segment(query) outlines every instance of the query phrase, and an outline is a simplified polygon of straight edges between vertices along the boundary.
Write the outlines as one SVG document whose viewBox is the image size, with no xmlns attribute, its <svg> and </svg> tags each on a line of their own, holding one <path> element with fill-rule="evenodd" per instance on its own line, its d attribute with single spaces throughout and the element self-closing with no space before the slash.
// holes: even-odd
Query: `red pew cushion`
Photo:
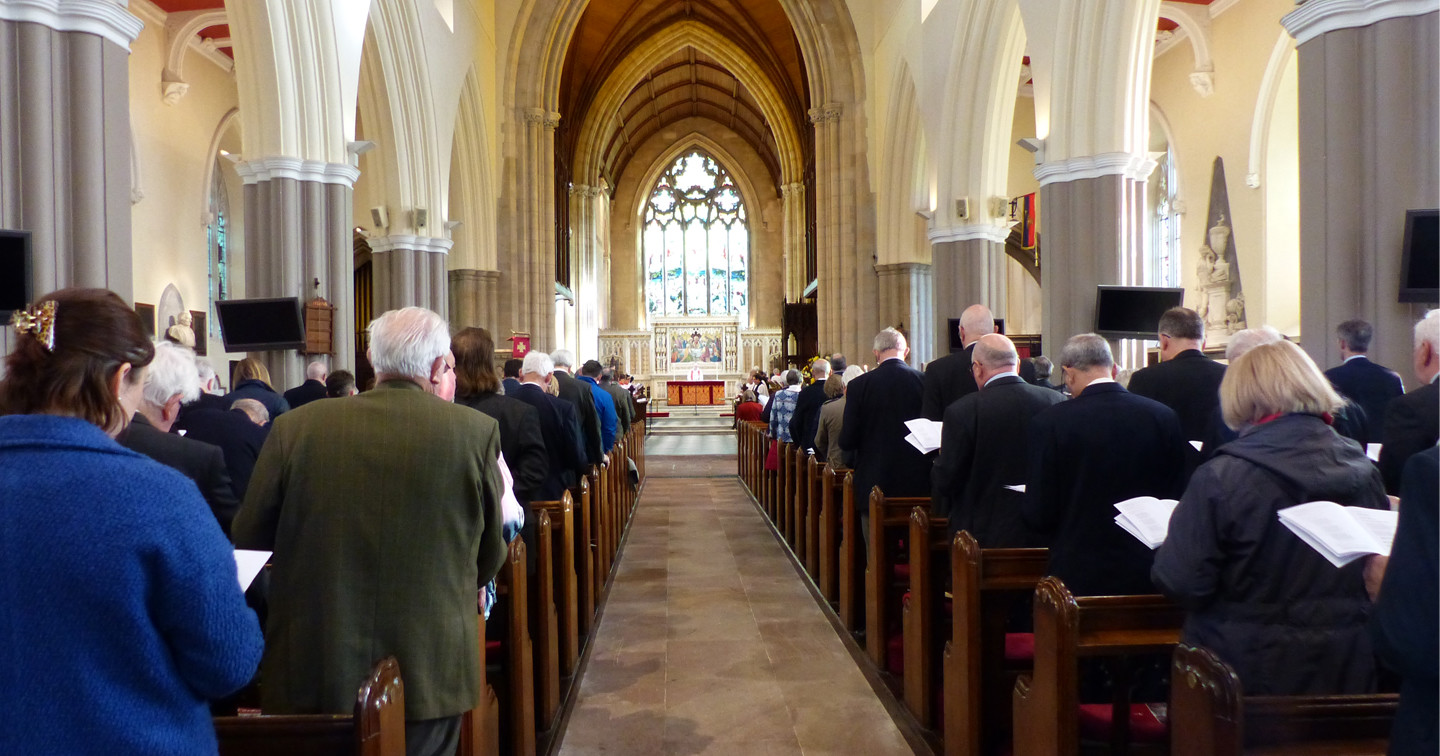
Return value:
<svg viewBox="0 0 1440 756">
<path fill-rule="evenodd" d="M 1010 662 L 1033 661 L 1035 641 L 1033 633 L 1007 633 L 1005 637 L 1005 660 Z"/>
<path fill-rule="evenodd" d="M 1159 719 L 1147 704 L 1131 704 L 1129 715 L 1129 724 L 1132 742 L 1141 743 L 1156 743 L 1165 741 L 1168 728 L 1167 723 Z M 1079 708 L 1079 733 L 1082 738 L 1093 740 L 1108 741 L 1110 737 L 1112 713 L 1112 704 L 1082 704 Z"/>
</svg>

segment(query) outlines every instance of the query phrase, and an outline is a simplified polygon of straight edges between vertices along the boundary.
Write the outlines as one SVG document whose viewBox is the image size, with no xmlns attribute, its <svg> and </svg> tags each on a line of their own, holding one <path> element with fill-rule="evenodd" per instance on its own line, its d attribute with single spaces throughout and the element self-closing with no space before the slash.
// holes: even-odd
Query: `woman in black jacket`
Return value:
<svg viewBox="0 0 1440 756">
<path fill-rule="evenodd" d="M 1156 556 L 1151 576 L 1160 591 L 1189 610 L 1182 634 L 1183 642 L 1208 647 L 1235 669 L 1247 695 L 1289 695 L 1369 692 L 1375 687 L 1374 659 L 1365 626 L 1370 606 L 1363 579 L 1364 559 L 1337 568 L 1278 521 L 1278 510 L 1316 500 L 1380 509 L 1389 507 L 1378 471 L 1355 442 L 1337 436 L 1328 423 L 1343 403 L 1308 356 L 1292 343 L 1282 341 L 1256 347 L 1231 364 L 1219 388 L 1225 423 L 1240 433 L 1238 438 L 1218 448 L 1214 457 L 1197 469 L 1171 519 L 1167 537 Z"/>
<path fill-rule="evenodd" d="M 537 411 L 526 403 L 502 394 L 500 373 L 494 366 L 495 353 L 493 337 L 485 328 L 464 328 L 452 338 L 457 384 L 455 402 L 471 407 L 495 419 L 499 425 L 501 451 L 514 477 L 513 490 L 520 504 L 527 505 L 536 498 L 550 473 L 548 459 Z"/>
</svg>

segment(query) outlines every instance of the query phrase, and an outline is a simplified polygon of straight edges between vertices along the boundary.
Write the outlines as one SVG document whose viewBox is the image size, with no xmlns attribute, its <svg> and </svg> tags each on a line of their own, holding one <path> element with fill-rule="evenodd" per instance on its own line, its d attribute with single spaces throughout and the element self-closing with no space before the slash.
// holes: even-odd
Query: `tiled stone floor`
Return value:
<svg viewBox="0 0 1440 756">
<path fill-rule="evenodd" d="M 865 754 L 912 754 L 910 749 L 736 478 L 655 477 L 647 480 L 559 753 L 565 756 L 601 754 Z M 700 464 L 705 475 L 735 464 L 732 456 L 727 463 Z M 646 468 L 678 461 L 652 456 Z"/>
</svg>

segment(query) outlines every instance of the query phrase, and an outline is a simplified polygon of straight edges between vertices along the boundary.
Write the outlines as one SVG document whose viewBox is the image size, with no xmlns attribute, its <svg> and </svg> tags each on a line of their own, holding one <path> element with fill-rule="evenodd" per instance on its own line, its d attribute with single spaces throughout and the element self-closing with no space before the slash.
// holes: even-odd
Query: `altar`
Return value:
<svg viewBox="0 0 1440 756">
<path fill-rule="evenodd" d="M 721 380 L 671 380 L 666 383 L 667 405 L 672 407 L 679 406 L 711 406 L 728 404 L 729 399 L 725 387 L 725 382 Z"/>
</svg>

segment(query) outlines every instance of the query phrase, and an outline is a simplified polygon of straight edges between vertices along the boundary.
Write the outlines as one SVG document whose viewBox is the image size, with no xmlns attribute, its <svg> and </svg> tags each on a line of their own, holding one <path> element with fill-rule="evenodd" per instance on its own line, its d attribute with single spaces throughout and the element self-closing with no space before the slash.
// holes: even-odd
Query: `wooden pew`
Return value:
<svg viewBox="0 0 1440 756">
<path fill-rule="evenodd" d="M 1059 579 L 1049 575 L 1037 584 L 1034 601 L 1035 644 L 1033 673 L 1019 676 L 1013 692 L 1014 756 L 1050 756 L 1077 753 L 1080 745 L 1079 722 L 1079 658 L 1084 657 L 1110 657 L 1171 652 L 1178 641 L 1184 612 L 1159 595 L 1074 597 Z M 1128 753 L 1131 708 L 1127 690 L 1118 684 L 1111 712 L 1118 712 L 1111 730 L 1111 752 Z"/>
<path fill-rule="evenodd" d="M 1171 674 L 1170 730 L 1173 756 L 1237 756 L 1262 750 L 1267 754 L 1385 754 L 1399 698 L 1397 694 L 1305 696 L 1244 696 L 1241 682 L 1233 670 L 1208 649 L 1181 644 L 1173 652 Z"/>
<path fill-rule="evenodd" d="M 787 542 L 795 554 L 803 554 L 803 521 L 805 505 L 805 488 L 803 484 L 803 475 L 808 456 L 805 449 L 797 443 L 793 443 L 790 448 L 790 493 L 785 532 Z"/>
<path fill-rule="evenodd" d="M 838 564 L 839 595 L 837 613 L 844 626 L 853 633 L 861 630 L 859 610 L 864 599 L 860 560 L 863 553 L 862 537 L 859 527 L 859 518 L 854 487 L 853 471 L 847 471 L 842 482 L 841 541 Z"/>
<path fill-rule="evenodd" d="M 478 628 L 481 668 L 481 698 L 476 707 L 464 713 L 462 717 L 460 740 L 457 756 L 498 756 L 500 752 L 499 725 L 500 719 L 498 698 L 486 675 L 486 652 L 485 617 L 479 619 Z"/>
<path fill-rule="evenodd" d="M 598 466 L 591 466 L 587 471 L 586 477 L 588 482 L 591 502 L 591 509 L 594 513 L 594 528 L 592 532 L 595 546 L 596 591 L 595 598 L 597 609 L 603 600 L 606 581 L 610 573 L 611 565 L 609 559 L 610 552 L 608 547 L 609 525 L 606 510 L 606 503 L 600 485 Z"/>
<path fill-rule="evenodd" d="M 499 671 L 504 680 L 501 690 L 501 720 L 500 735 L 502 752 L 514 756 L 536 756 L 535 692 L 532 643 L 530 635 L 525 546 L 521 538 L 516 538 L 510 542 L 507 559 L 496 579 L 497 599 L 503 606 L 506 621 L 502 627 L 499 623 L 488 623 L 488 627 L 497 631 L 492 641 L 499 640 Z"/>
<path fill-rule="evenodd" d="M 565 494 L 571 498 L 574 523 L 574 563 L 577 585 L 578 619 L 577 625 L 580 647 L 587 646 L 596 612 L 599 587 L 595 543 L 595 515 L 590 497 L 588 481 L 582 478 L 579 485 Z"/>
<path fill-rule="evenodd" d="M 850 473 L 849 469 L 827 463 L 821 472 L 820 489 L 820 508 L 817 540 L 819 589 L 826 600 L 834 604 L 839 601 L 838 566 L 840 554 L 841 504 L 846 476 Z"/>
<path fill-rule="evenodd" d="M 1007 623 L 1016 604 L 1031 606 L 1036 584 L 1044 577 L 1048 563 L 1048 549 L 1038 548 L 983 549 L 967 531 L 959 531 L 949 545 L 953 611 L 950 637 L 944 645 L 943 657 L 944 697 L 944 753 L 948 756 L 981 756 L 1008 742 L 1011 734 L 1011 693 L 1016 672 L 1031 669 L 1030 658 L 1007 660 Z"/>
<path fill-rule="evenodd" d="M 935 701 L 937 670 L 941 669 L 939 647 L 936 639 L 942 636 L 951 614 L 945 608 L 943 571 L 936 568 L 936 561 L 947 568 L 949 555 L 948 518 L 931 518 L 927 507 L 916 506 L 910 512 L 908 541 L 910 573 L 908 597 L 902 608 L 902 625 L 904 637 L 904 696 L 906 704 L 922 727 L 933 728 L 936 722 Z"/>
<path fill-rule="evenodd" d="M 578 578 L 576 568 L 576 523 L 572 498 L 567 490 L 560 501 L 531 502 L 531 511 L 545 511 L 549 516 L 554 547 L 553 567 L 556 577 L 555 588 L 555 605 L 559 627 L 561 671 L 567 677 L 574 675 L 578 664 L 579 652 L 579 619 Z"/>
<path fill-rule="evenodd" d="M 558 710 L 560 689 L 559 632 L 554 598 L 556 550 L 554 546 L 552 521 L 547 511 L 541 510 L 535 513 L 537 521 L 535 542 L 537 551 L 533 579 L 528 581 L 528 596 L 532 637 L 536 721 L 540 731 L 549 731 Z"/>
<path fill-rule="evenodd" d="M 814 579 L 818 579 L 819 539 L 819 512 L 821 507 L 820 486 L 820 470 L 823 466 L 814 455 L 807 455 L 802 488 L 806 505 L 803 542 L 804 562 L 807 573 Z"/>
<path fill-rule="evenodd" d="M 777 486 L 778 495 L 776 503 L 774 518 L 776 528 L 783 537 L 787 531 L 791 509 L 793 478 L 791 470 L 793 462 L 792 446 L 791 442 L 781 442 L 779 446 L 779 466 Z"/>
<path fill-rule="evenodd" d="M 359 684 L 353 715 L 263 715 L 214 717 L 220 756 L 403 756 L 405 752 L 404 690 L 399 664 L 393 656 L 387 656 L 376 664 L 367 678 Z"/>
<path fill-rule="evenodd" d="M 881 669 L 886 669 L 887 636 L 891 618 L 897 616 L 901 592 L 896 589 L 894 544 L 900 535 L 908 532 L 910 510 L 918 505 L 929 507 L 929 497 L 887 497 L 878 486 L 872 488 L 869 498 L 869 534 L 865 575 L 865 606 L 866 650 L 872 662 Z"/>
</svg>

